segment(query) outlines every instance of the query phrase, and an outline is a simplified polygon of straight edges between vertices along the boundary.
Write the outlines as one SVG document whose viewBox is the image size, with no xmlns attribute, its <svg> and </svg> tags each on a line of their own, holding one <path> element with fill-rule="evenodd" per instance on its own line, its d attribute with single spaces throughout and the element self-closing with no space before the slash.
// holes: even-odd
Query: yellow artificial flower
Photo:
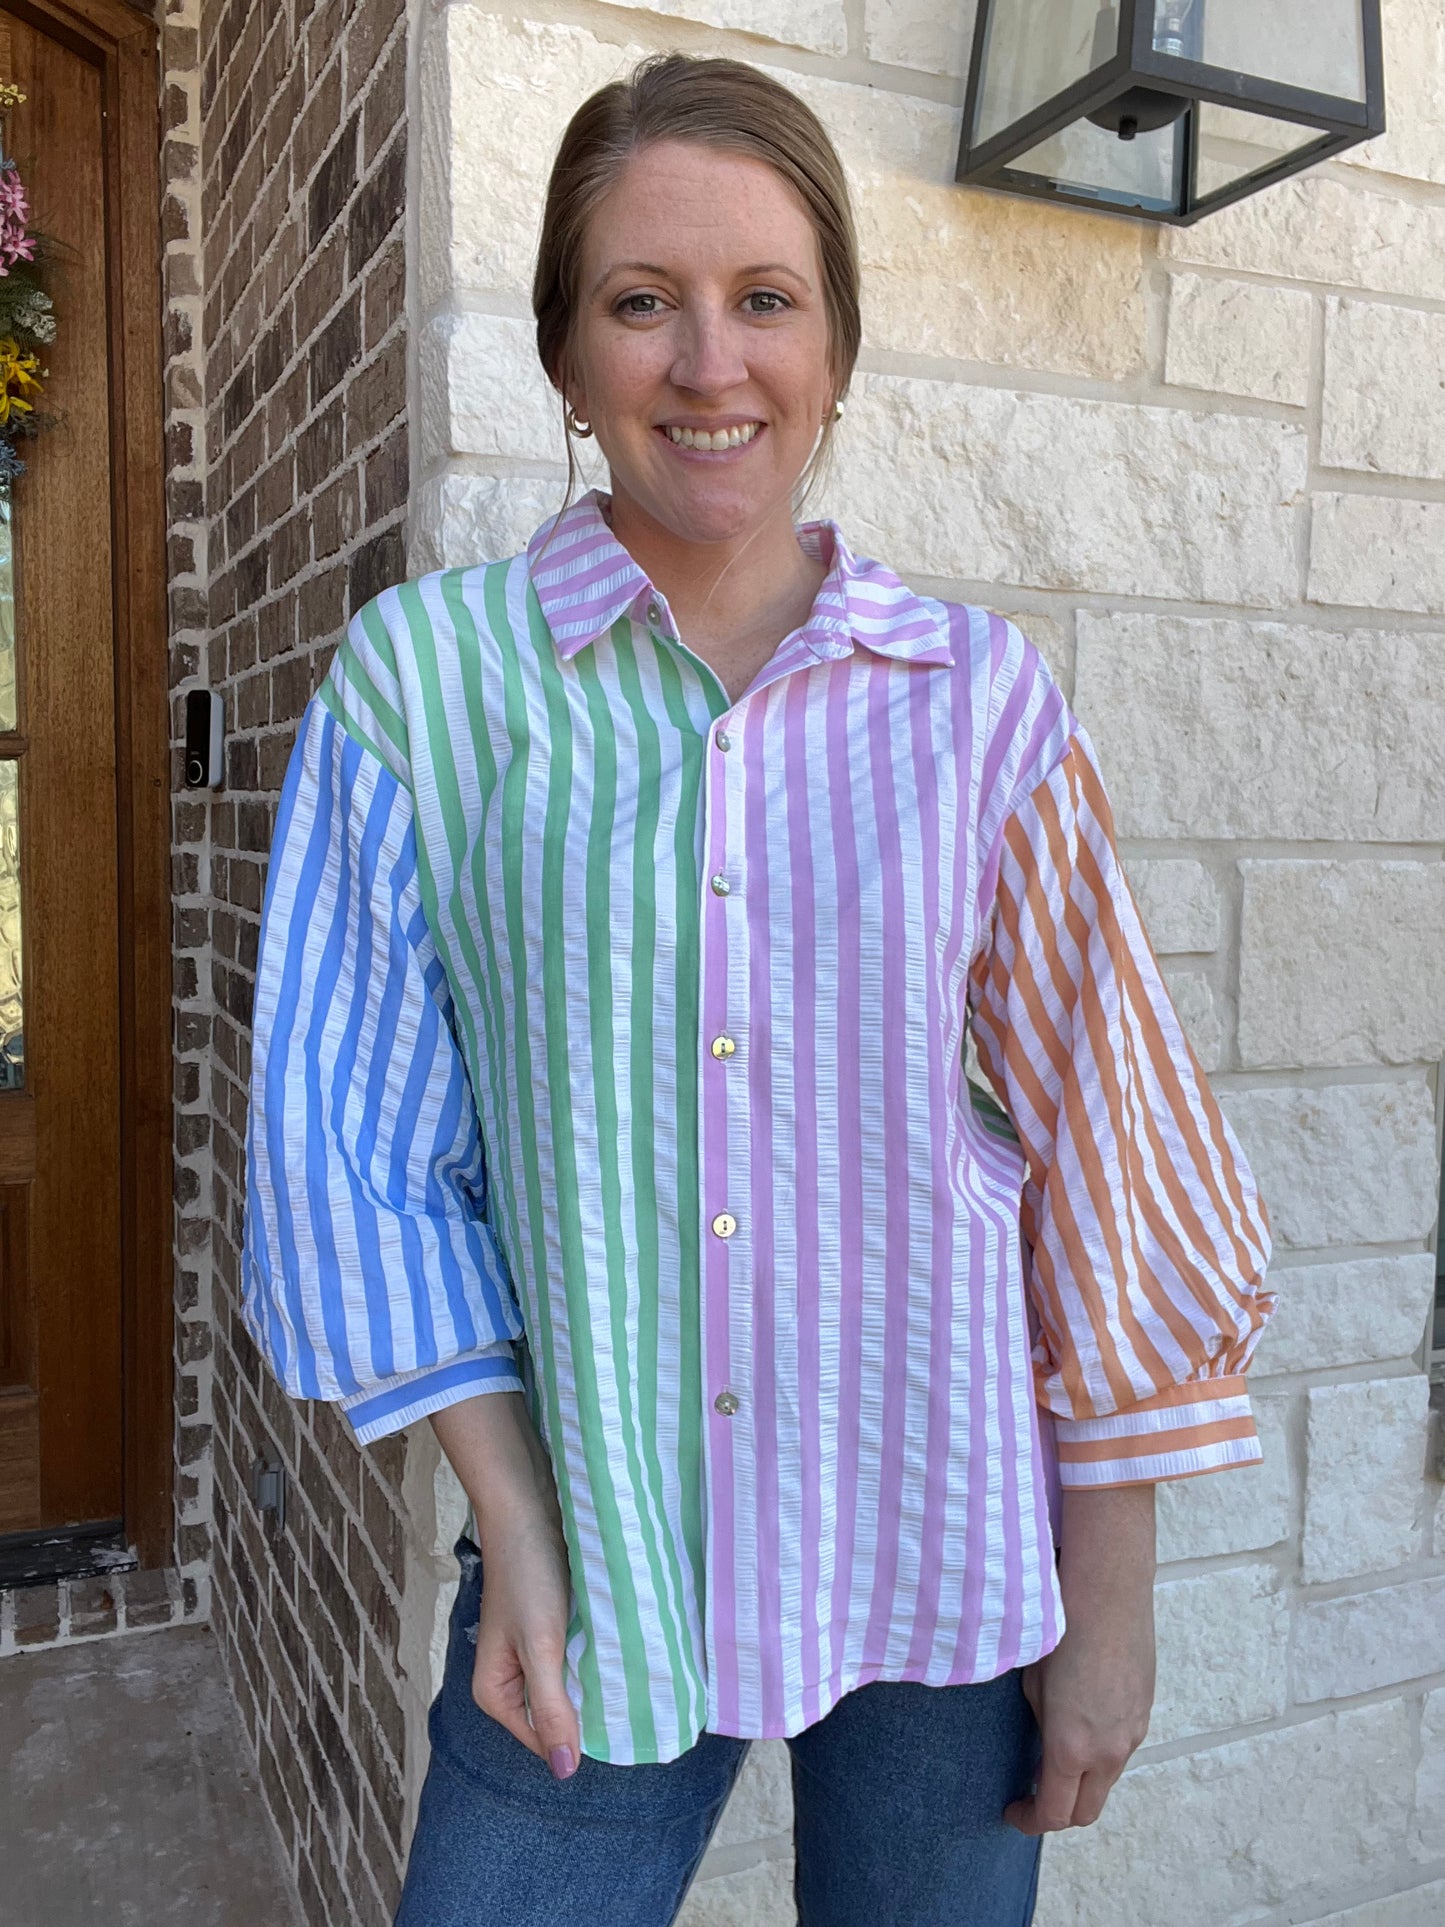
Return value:
<svg viewBox="0 0 1445 1927">
<path fill-rule="evenodd" d="M 33 403 L 24 398 L 28 392 L 38 396 L 42 391 L 38 358 L 31 352 L 22 352 L 13 337 L 0 337 L 0 426 L 8 424 L 13 413 L 33 413 Z"/>
</svg>

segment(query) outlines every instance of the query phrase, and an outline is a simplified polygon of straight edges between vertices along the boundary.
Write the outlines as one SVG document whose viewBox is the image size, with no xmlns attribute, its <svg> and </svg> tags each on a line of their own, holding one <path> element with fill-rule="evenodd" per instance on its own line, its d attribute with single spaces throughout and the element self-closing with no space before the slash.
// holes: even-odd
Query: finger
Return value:
<svg viewBox="0 0 1445 1927">
<path fill-rule="evenodd" d="M 1052 1763 L 1046 1754 L 1035 1791 L 1031 1796 L 1011 1803 L 1004 1810 L 1003 1819 L 1022 1833 L 1036 1835 L 1067 1828 L 1072 1824 L 1081 1777 L 1079 1773 L 1067 1771 Z"/>
<path fill-rule="evenodd" d="M 1091 1770 L 1083 1775 L 1074 1811 L 1072 1824 L 1077 1827 L 1092 1825 L 1100 1817 L 1110 1792 L 1120 1776 L 1120 1770 Z"/>
<path fill-rule="evenodd" d="M 578 1768 L 581 1756 L 579 1725 L 576 1711 L 565 1689 L 563 1650 L 549 1646 L 524 1656 L 527 1696 L 532 1727 L 539 1744 L 538 1750 L 558 1780 L 566 1780 Z"/>
<path fill-rule="evenodd" d="M 1042 1724 L 1042 1672 L 1036 1661 L 1021 1672 L 1021 1688 L 1037 1724 Z"/>
<path fill-rule="evenodd" d="M 483 1712 L 500 1724 L 528 1750 L 545 1759 L 540 1742 L 528 1718 L 526 1703 L 524 1674 L 514 1655 L 509 1654 L 501 1666 L 479 1646 L 473 1677 L 472 1688 L 474 1701 Z"/>
</svg>

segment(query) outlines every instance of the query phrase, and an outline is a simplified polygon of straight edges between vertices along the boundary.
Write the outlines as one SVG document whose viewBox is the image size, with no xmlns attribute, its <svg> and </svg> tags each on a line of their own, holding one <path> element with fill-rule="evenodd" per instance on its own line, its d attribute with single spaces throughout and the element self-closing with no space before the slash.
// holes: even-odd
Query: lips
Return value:
<svg viewBox="0 0 1445 1927">
<path fill-rule="evenodd" d="M 744 446 L 752 441 L 763 425 L 759 422 L 749 422 L 712 430 L 665 424 L 662 431 L 674 445 L 691 449 L 719 452 Z"/>
</svg>

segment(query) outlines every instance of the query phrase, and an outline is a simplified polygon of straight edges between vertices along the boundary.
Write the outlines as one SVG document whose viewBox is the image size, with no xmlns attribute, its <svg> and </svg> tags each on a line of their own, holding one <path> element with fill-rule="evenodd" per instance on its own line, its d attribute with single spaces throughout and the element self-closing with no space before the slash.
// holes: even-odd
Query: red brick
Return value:
<svg viewBox="0 0 1445 1927">
<path fill-rule="evenodd" d="M 370 266 L 363 285 L 364 295 L 363 347 L 369 354 L 405 315 L 405 260 L 402 242 L 399 235 Z"/>
<path fill-rule="evenodd" d="M 166 1574 L 158 1569 L 126 1574 L 122 1582 L 126 1623 L 128 1627 L 146 1627 L 165 1624 L 171 1620 L 173 1610 Z"/>
<path fill-rule="evenodd" d="M 14 1592 L 14 1635 L 17 1645 L 31 1645 L 47 1643 L 58 1638 L 60 1627 L 59 1593 L 54 1581 L 35 1586 L 20 1588 Z"/>
<path fill-rule="evenodd" d="M 346 395 L 346 428 L 348 452 L 354 451 L 372 441 L 404 412 L 406 396 L 406 338 L 398 332 L 378 357 L 359 372 L 349 385 Z"/>
</svg>

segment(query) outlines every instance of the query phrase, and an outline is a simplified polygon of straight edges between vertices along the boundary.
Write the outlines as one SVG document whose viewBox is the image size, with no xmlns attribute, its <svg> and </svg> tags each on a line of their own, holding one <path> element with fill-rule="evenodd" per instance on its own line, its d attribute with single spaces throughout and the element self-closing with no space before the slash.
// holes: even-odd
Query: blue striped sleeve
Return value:
<svg viewBox="0 0 1445 1927">
<path fill-rule="evenodd" d="M 524 1389 L 512 1347 L 524 1326 L 506 1266 L 486 1218 L 486 1167 L 472 1090 L 456 1040 L 450 994 L 422 907 L 410 791 L 314 697 L 305 712 L 283 785 L 264 899 L 255 995 L 247 1140 L 242 1309 L 247 1328 L 288 1393 L 338 1402 L 363 1444 L 480 1391 Z"/>
</svg>

